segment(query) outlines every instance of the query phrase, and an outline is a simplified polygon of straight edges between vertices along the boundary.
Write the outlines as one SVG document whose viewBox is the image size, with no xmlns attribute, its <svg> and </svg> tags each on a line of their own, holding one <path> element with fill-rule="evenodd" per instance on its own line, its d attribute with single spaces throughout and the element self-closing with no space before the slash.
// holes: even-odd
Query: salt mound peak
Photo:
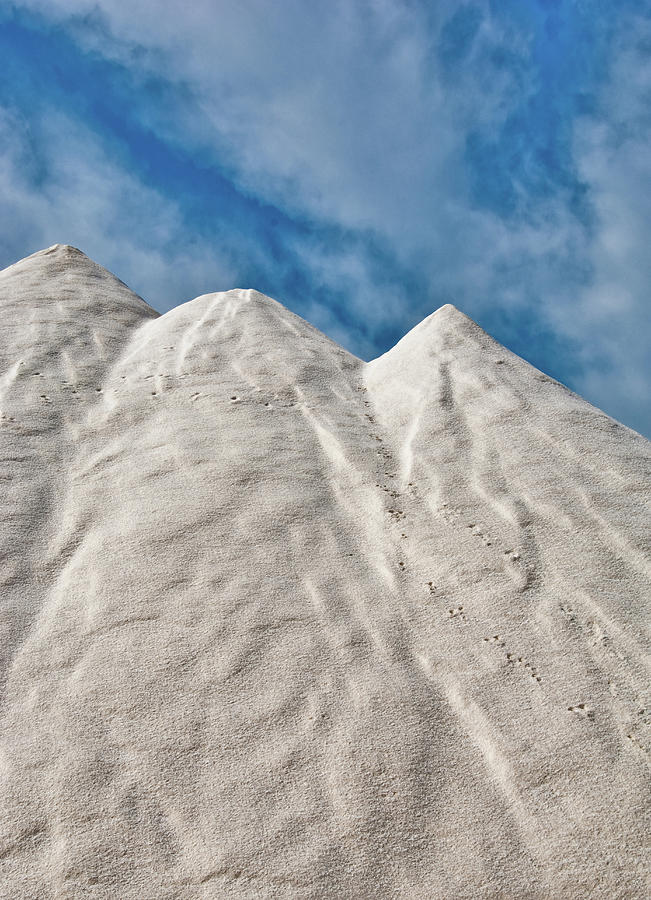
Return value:
<svg viewBox="0 0 651 900">
<path fill-rule="evenodd" d="M 449 336 L 456 335 L 478 339 L 482 336 L 489 337 L 486 333 L 474 320 L 450 303 L 446 303 L 426 317 L 406 333 L 388 353 L 401 352 L 397 349 L 412 351 L 419 344 L 424 350 L 428 343 L 436 338 L 440 339 L 445 335 Z"/>
<path fill-rule="evenodd" d="M 450 302 L 444 304 L 430 315 L 439 319 L 445 319 L 449 321 L 472 321 L 469 317 Z"/>
<path fill-rule="evenodd" d="M 68 256 L 70 257 L 78 255 L 89 259 L 81 250 L 69 244 L 56 243 L 49 247 L 37 252 L 35 255 L 50 255 L 55 254 Z"/>
<path fill-rule="evenodd" d="M 54 244 L 27 257 L 0 271 L 0 283 L 4 283 L 1 302 L 6 313 L 20 315 L 22 299 L 36 305 L 49 317 L 58 318 L 62 321 L 78 315 L 82 321 L 92 320 L 98 327 L 110 330 L 112 326 L 107 317 L 116 316 L 120 319 L 158 316 L 158 313 L 116 276 L 75 247 L 65 244 Z M 103 317 L 108 320 L 101 323 Z"/>
<path fill-rule="evenodd" d="M 52 271 L 58 268 L 66 267 L 71 269 L 83 265 L 104 271 L 109 278 L 117 278 L 111 273 L 102 267 L 80 250 L 72 245 L 58 243 L 37 251 L 21 259 L 0 272 L 0 276 L 6 273 L 12 273 L 17 270 L 24 272 L 29 269 L 37 268 L 43 271 L 48 269 Z"/>
</svg>

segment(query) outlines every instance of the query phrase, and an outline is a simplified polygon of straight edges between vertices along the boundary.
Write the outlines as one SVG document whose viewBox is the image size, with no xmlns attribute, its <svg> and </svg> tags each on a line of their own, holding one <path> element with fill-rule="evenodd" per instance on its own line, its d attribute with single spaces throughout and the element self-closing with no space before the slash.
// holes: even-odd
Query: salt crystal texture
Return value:
<svg viewBox="0 0 651 900">
<path fill-rule="evenodd" d="M 4 898 L 138 898 L 442 898 L 642 898 L 649 890 L 643 817 L 648 805 L 648 665 L 650 444 L 502 347 L 451 305 L 436 311 L 382 357 L 366 365 L 278 303 L 250 289 L 201 296 L 160 316 L 112 275 L 71 247 L 55 245 L 0 273 L 0 682 L 0 896 Z"/>
</svg>

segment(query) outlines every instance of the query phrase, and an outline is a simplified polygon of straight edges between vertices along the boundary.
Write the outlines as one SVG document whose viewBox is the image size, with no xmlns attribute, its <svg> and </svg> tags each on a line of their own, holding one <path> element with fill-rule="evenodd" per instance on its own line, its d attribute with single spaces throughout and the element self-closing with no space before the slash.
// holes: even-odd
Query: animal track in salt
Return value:
<svg viewBox="0 0 651 900">
<path fill-rule="evenodd" d="M 537 671 L 523 656 L 516 656 L 513 652 L 506 650 L 506 643 L 498 633 L 481 639 L 483 643 L 491 644 L 498 648 L 505 649 L 505 659 L 508 664 L 521 669 L 533 680 L 539 684 L 543 680 Z"/>
<path fill-rule="evenodd" d="M 627 733 L 626 737 L 633 745 L 643 752 L 648 755 L 650 751 L 640 740 L 635 734 L 631 733 Z"/>
<path fill-rule="evenodd" d="M 594 719 L 594 711 L 585 703 L 583 702 L 578 704 L 567 707 L 568 711 L 587 719 Z"/>
<path fill-rule="evenodd" d="M 559 604 L 559 609 L 564 615 L 568 622 L 574 626 L 579 626 L 579 622 L 576 614 L 573 608 L 568 605 Z"/>
<path fill-rule="evenodd" d="M 513 664 L 517 667 L 521 667 L 529 677 L 539 683 L 542 679 L 530 664 L 522 657 L 517 657 Z M 507 661 L 512 662 L 513 658 L 512 654 L 507 653 Z"/>
<path fill-rule="evenodd" d="M 448 608 L 448 616 L 451 618 L 459 618 L 463 621 L 468 621 L 464 611 L 464 607 L 461 605 L 453 608 Z"/>
</svg>

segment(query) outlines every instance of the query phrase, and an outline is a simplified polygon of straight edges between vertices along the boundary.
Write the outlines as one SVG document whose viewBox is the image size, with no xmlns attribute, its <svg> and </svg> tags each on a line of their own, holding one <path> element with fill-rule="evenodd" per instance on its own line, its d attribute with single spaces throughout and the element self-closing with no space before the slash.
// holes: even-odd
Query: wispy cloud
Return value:
<svg viewBox="0 0 651 900">
<path fill-rule="evenodd" d="M 4 254 L 28 252 L 25 241 L 79 240 L 80 245 L 162 308 L 201 290 L 250 285 L 273 294 L 355 352 L 368 358 L 385 350 L 408 328 L 443 302 L 454 302 L 521 354 L 636 428 L 651 432 L 651 383 L 644 330 L 649 274 L 644 251 L 651 229 L 643 184 L 648 186 L 648 44 L 640 5 L 622 1 L 614 11 L 597 4 L 524 0 L 424 3 L 408 0 L 207 2 L 183 6 L 88 0 L 24 0 L 6 14 L 5 27 L 14 29 L 10 62 L 24 89 L 4 99 L 11 152 L 4 179 L 18 226 Z"/>
<path fill-rule="evenodd" d="M 77 121 L 59 113 L 52 113 L 39 118 L 37 130 L 13 111 L 0 108 L 0 140 L 5 150 L 0 165 L 0 192 L 2 196 L 3 218 L 7 225 L 0 236 L 0 251 L 7 262 L 61 240 L 77 245 L 128 282 L 136 289 L 159 298 L 163 306 L 173 298 L 176 303 L 187 289 L 217 283 L 225 288 L 234 276 L 234 271 L 214 247 L 186 234 L 179 210 L 170 199 L 147 187 L 110 159 L 99 141 Z"/>
<path fill-rule="evenodd" d="M 651 433 L 651 256 L 649 252 L 651 228 L 651 20 L 636 16 L 618 36 L 613 49 L 613 66 L 594 113 L 577 121 L 574 148 L 581 176 L 588 187 L 594 219 L 586 254 L 590 265 L 589 278 L 573 305 L 558 311 L 559 327 L 580 341 L 584 370 L 578 377 L 579 388 L 605 408 L 641 432 Z"/>
</svg>

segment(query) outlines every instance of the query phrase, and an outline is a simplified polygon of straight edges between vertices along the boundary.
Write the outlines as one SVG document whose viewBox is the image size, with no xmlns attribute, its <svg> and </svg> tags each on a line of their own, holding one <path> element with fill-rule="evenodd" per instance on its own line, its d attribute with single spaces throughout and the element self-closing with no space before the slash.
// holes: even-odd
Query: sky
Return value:
<svg viewBox="0 0 651 900">
<path fill-rule="evenodd" d="M 621 422 L 651 437 L 651 0 L 243 0 L 31 0 L 0 2 L 0 268 L 56 242 L 73 244 L 114 273 L 161 312 L 206 292 L 252 287 L 275 298 L 364 360 L 376 358 L 437 307 L 451 301 L 502 343 Z"/>
</svg>

